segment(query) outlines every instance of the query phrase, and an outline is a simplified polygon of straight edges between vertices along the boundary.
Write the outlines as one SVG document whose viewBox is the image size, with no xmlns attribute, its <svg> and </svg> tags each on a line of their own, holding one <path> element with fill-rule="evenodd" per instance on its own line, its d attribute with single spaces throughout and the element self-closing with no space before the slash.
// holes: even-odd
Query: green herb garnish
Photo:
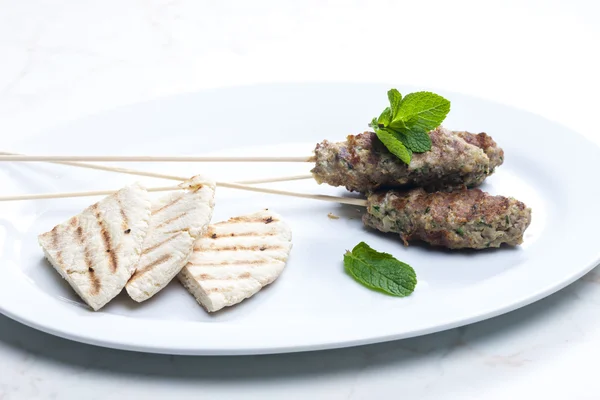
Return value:
<svg viewBox="0 0 600 400">
<path fill-rule="evenodd" d="M 385 147 L 404 162 L 409 165 L 413 153 L 422 153 L 430 150 L 432 144 L 428 132 L 437 127 L 443 122 L 450 109 L 450 102 L 441 96 L 430 92 L 417 92 L 408 94 L 403 98 L 398 90 L 392 89 L 387 92 L 390 106 L 385 109 L 378 118 L 374 118 L 369 124 Z"/>
<path fill-rule="evenodd" d="M 379 252 L 373 249 L 365 243 L 361 241 L 351 252 L 347 251 L 344 256 L 344 266 L 346 271 L 357 281 L 366 287 L 398 297 L 404 297 L 409 295 L 414 291 L 417 281 L 415 272 L 412 267 L 396 259 L 390 254 Z"/>
</svg>

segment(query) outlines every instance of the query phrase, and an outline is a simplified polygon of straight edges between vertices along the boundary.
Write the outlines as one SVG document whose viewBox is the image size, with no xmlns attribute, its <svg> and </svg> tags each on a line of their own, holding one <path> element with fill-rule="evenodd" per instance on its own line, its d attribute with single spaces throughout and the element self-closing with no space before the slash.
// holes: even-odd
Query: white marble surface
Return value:
<svg viewBox="0 0 600 400">
<path fill-rule="evenodd" d="M 0 0 L 0 135 L 27 135 L 58 123 L 121 105 L 202 88 L 266 82 L 305 81 L 361 81 L 414 84 L 463 92 L 528 109 L 573 128 L 600 143 L 597 125 L 600 62 L 598 56 L 600 4 L 587 0 L 439 1 L 182 1 Z M 468 327 L 399 342 L 325 352 L 273 356 L 222 358 L 157 356 L 102 349 L 54 338 L 0 316 L 0 400 L 26 399 L 217 398 L 275 399 L 286 398 L 366 399 L 371 398 L 450 399 L 562 398 L 597 399 L 600 388 L 595 366 L 600 356 L 600 273 L 594 271 L 563 291 L 519 311 Z"/>
</svg>

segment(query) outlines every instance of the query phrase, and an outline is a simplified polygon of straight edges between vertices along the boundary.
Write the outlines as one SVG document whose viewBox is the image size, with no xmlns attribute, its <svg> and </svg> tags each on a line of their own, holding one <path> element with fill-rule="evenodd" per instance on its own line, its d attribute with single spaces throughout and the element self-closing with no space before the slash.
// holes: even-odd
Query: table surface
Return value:
<svg viewBox="0 0 600 400">
<path fill-rule="evenodd" d="M 29 135 L 60 123 L 121 105 L 204 88 L 271 82 L 339 81 L 409 84 L 458 91 L 526 109 L 563 124 L 600 143 L 597 125 L 600 63 L 598 53 L 600 3 L 585 0 L 439 1 L 198 1 L 63 1 L 0 0 L 0 133 L 4 139 L 12 135 Z M 0 399 L 37 399 L 216 398 L 279 399 L 283 394 L 288 398 L 366 399 L 388 396 L 416 399 L 597 398 L 600 386 L 594 366 L 600 357 L 600 273 L 595 270 L 559 293 L 510 314 L 454 330 L 396 342 L 339 350 L 299 354 L 243 357 L 174 357 L 109 350 L 71 342 L 41 333 L 0 316 Z"/>
</svg>

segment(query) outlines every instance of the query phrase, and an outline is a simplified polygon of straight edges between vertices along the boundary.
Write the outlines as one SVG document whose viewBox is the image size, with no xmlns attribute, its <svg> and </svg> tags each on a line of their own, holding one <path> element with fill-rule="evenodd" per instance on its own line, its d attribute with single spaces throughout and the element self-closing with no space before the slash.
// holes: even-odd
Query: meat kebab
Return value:
<svg viewBox="0 0 600 400">
<path fill-rule="evenodd" d="M 426 152 L 413 154 L 410 164 L 406 164 L 390 153 L 373 132 L 365 132 L 361 134 L 348 136 L 346 141 L 334 143 L 326 140 L 318 144 L 315 149 L 315 166 L 311 171 L 318 184 L 325 183 L 334 186 L 345 186 L 348 190 L 367 193 L 383 188 L 404 188 L 412 186 L 424 187 L 428 190 L 452 190 L 466 186 L 470 188 L 478 186 L 502 164 L 504 159 L 503 151 L 490 136 L 485 133 L 474 134 L 463 131 L 451 131 L 441 126 L 429 132 L 432 143 L 431 150 Z"/>
<path fill-rule="evenodd" d="M 501 196 L 494 196 L 477 189 L 467 189 L 451 192 L 436 192 L 430 193 L 421 188 L 404 191 L 375 192 L 367 198 L 367 212 L 362 216 L 365 225 L 383 232 L 398 233 L 405 244 L 413 240 L 419 240 L 435 246 L 440 246 L 452 249 L 481 249 L 498 247 L 502 244 L 514 246 L 523 243 L 523 235 L 531 221 L 531 209 L 517 199 Z"/>
</svg>

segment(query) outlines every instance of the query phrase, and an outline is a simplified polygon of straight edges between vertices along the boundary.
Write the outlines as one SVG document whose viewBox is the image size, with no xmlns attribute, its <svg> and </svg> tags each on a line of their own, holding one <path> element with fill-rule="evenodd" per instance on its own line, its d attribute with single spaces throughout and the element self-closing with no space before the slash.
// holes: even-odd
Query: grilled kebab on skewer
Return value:
<svg viewBox="0 0 600 400">
<path fill-rule="evenodd" d="M 435 246 L 445 247 L 451 249 L 482 249 L 499 246 L 504 243 L 513 246 L 523 243 L 523 235 L 531 221 L 531 209 L 517 199 L 501 196 L 494 196 L 477 189 L 465 189 L 452 192 L 427 192 L 421 188 L 404 191 L 375 192 L 367 198 L 367 212 L 362 216 L 365 225 L 383 232 L 397 232 L 406 245 L 411 240 L 419 240 Z"/>
<path fill-rule="evenodd" d="M 429 190 L 451 190 L 464 187 L 477 187 L 503 162 L 504 154 L 491 137 L 484 133 L 474 134 L 462 131 L 455 132 L 439 127 L 429 132 L 432 143 L 431 150 L 424 153 L 414 153 L 409 165 L 404 163 L 386 149 L 373 132 L 351 135 L 343 142 L 330 142 L 326 140 L 318 144 L 315 149 L 315 166 L 311 171 L 318 184 L 325 183 L 334 186 L 345 186 L 348 190 L 367 193 L 383 188 L 403 188 L 411 186 L 423 187 Z"/>
</svg>

